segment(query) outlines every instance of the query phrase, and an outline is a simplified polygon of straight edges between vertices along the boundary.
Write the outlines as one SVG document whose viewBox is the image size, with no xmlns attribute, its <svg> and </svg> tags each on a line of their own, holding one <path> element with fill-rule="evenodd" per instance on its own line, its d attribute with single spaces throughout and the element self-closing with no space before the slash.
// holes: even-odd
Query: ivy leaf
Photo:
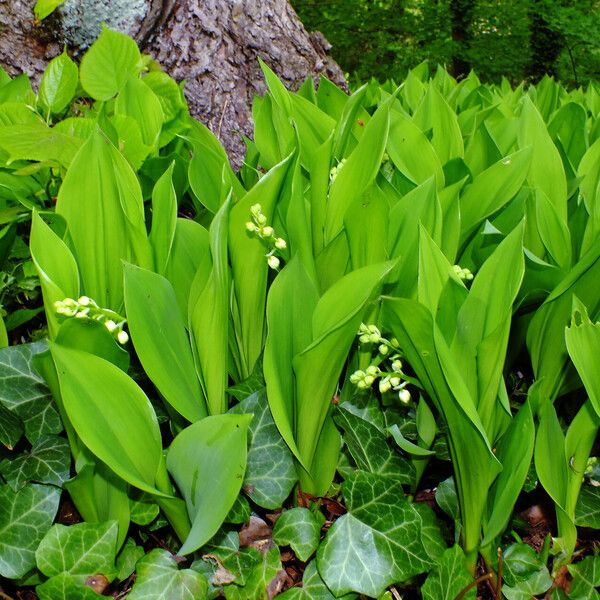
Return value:
<svg viewBox="0 0 600 600">
<path fill-rule="evenodd" d="M 33 443 L 42 436 L 48 434 L 56 434 L 62 432 L 62 425 L 48 388 L 41 377 L 32 369 L 32 360 L 35 355 L 45 351 L 47 347 L 43 341 L 34 343 L 8 347 L 0 350 L 0 403 L 17 415 L 23 422 L 27 439 Z"/>
<path fill-rule="evenodd" d="M 352 400 L 341 403 L 342 408 L 350 412 L 354 415 L 368 422 L 379 430 L 384 434 L 386 426 L 384 414 L 381 409 L 377 400 L 374 396 L 370 395 L 367 396 L 362 395 L 351 398 Z"/>
<path fill-rule="evenodd" d="M 385 435 L 376 427 L 362 418 L 357 416 L 341 405 L 334 417 L 335 422 L 344 430 L 344 440 L 359 469 L 373 473 L 393 477 L 402 483 L 409 485 L 414 481 L 414 465 L 402 457 L 388 445 Z"/>
<path fill-rule="evenodd" d="M 247 523 L 250 518 L 251 514 L 250 506 L 247 500 L 243 495 L 239 495 L 236 499 L 225 520 L 226 523 L 239 524 Z"/>
<path fill-rule="evenodd" d="M 74 576 L 67 573 L 62 573 L 52 577 L 42 584 L 36 587 L 36 591 L 40 600 L 95 600 L 105 598 L 85 583 L 92 584 L 96 582 L 91 578 L 87 578 L 84 576 Z"/>
<path fill-rule="evenodd" d="M 26 483 L 31 482 L 54 485 L 60 488 L 70 475 L 70 449 L 67 439 L 53 435 L 48 435 L 37 439 L 30 452 L 21 454 L 13 460 L 6 459 L 0 462 L 0 473 L 15 492 L 22 488 Z"/>
<path fill-rule="evenodd" d="M 8 450 L 12 450 L 20 439 L 24 431 L 22 422 L 16 414 L 8 409 L 0 401 L 0 443 L 4 445 Z"/>
<path fill-rule="evenodd" d="M 57 512 L 60 498 L 60 490 L 54 487 L 35 484 L 26 486 L 16 493 L 7 485 L 0 486 L 0 576 L 14 579 L 22 577 L 35 566 L 35 551 L 43 537 L 51 526 Z"/>
<path fill-rule="evenodd" d="M 282 568 L 279 551 L 277 547 L 270 547 L 265 554 L 261 554 L 262 559 L 253 569 L 249 574 L 243 587 L 239 587 L 235 585 L 225 586 L 224 591 L 226 600 L 263 600 L 276 594 L 278 578 L 281 572 L 285 573 Z"/>
<path fill-rule="evenodd" d="M 463 551 L 457 544 L 443 552 L 443 554 L 440 561 L 428 576 L 421 590 L 423 598 L 423 600 L 453 600 L 473 579 L 466 566 L 466 559 Z M 474 600 L 476 596 L 476 589 L 472 588 L 464 597 L 467 600 Z"/>
<path fill-rule="evenodd" d="M 600 529 L 600 488 L 592 486 L 582 486 L 575 511 L 575 525 L 583 527 L 587 527 L 596 529 Z"/>
<path fill-rule="evenodd" d="M 139 525 L 148 525 L 154 521 L 158 515 L 160 510 L 157 504 L 152 499 L 150 495 L 143 492 L 134 498 L 129 498 L 130 512 L 130 520 Z"/>
<path fill-rule="evenodd" d="M 115 560 L 118 529 L 117 521 L 108 521 L 104 523 L 83 523 L 67 526 L 56 524 L 49 530 L 40 544 L 36 552 L 36 560 L 39 570 L 47 576 L 51 577 L 64 572 L 74 575 L 104 575 L 109 581 L 114 578 L 115 570 L 114 566 Z"/>
<path fill-rule="evenodd" d="M 401 582 L 427 570 L 431 563 L 421 539 L 421 518 L 414 506 L 404 499 L 404 493 L 400 482 L 396 479 L 362 471 L 358 471 L 343 484 L 343 494 L 349 512 L 338 519 L 331 528 L 317 552 L 317 557 L 319 572 L 332 592 L 338 596 L 353 591 L 377 598 L 391 584 Z"/>
<path fill-rule="evenodd" d="M 125 543 L 118 556 L 116 562 L 116 567 L 117 571 L 116 578 L 117 581 L 124 581 L 134 572 L 137 561 L 143 557 L 145 553 L 143 547 L 137 545 L 133 539 L 134 538 L 128 538 Z"/>
<path fill-rule="evenodd" d="M 530 600 L 532 596 L 545 592 L 552 584 L 552 579 L 547 568 L 533 548 L 523 543 L 510 545 L 504 554 L 504 584 L 501 591 L 508 600 Z"/>
<path fill-rule="evenodd" d="M 292 456 L 286 444 L 280 434 L 271 415 L 265 390 L 264 388 L 249 396 L 231 409 L 229 413 L 254 415 L 248 430 L 249 445 L 246 472 L 243 485 L 243 490 L 255 503 L 264 508 L 271 509 L 279 508 L 289 495 L 297 479 Z"/>
<path fill-rule="evenodd" d="M 600 587 L 600 557 L 596 555 L 594 556 L 589 556 L 580 562 L 567 567 L 573 579 L 568 596 L 570 600 L 600 600 L 600 595 L 596 588 Z"/>
<path fill-rule="evenodd" d="M 323 514 L 319 512 L 314 513 L 307 508 L 297 507 L 283 512 L 276 521 L 273 531 L 273 541 L 280 546 L 284 546 L 289 545 L 300 560 L 306 562 L 316 549 L 320 540 L 321 529 L 325 521 Z"/>
<path fill-rule="evenodd" d="M 137 578 L 131 592 L 128 596 L 128 600 L 201 600 L 206 598 L 207 582 L 203 575 L 191 569 L 179 569 L 174 557 L 167 551 L 159 549 L 154 549 L 137 562 Z"/>
<path fill-rule="evenodd" d="M 315 561 L 311 561 L 307 566 L 303 575 L 302 588 L 292 588 L 277 597 L 280 600 L 336 600 L 319 575 Z M 356 594 L 347 594 L 337 600 L 352 600 L 356 598 Z"/>
<path fill-rule="evenodd" d="M 437 563 L 447 549 L 447 545 L 444 539 L 444 535 L 441 525 L 434 512 L 427 504 L 421 502 L 413 504 L 414 509 L 418 512 L 422 520 L 421 527 L 421 533 L 423 544 L 429 557 Z"/>
</svg>

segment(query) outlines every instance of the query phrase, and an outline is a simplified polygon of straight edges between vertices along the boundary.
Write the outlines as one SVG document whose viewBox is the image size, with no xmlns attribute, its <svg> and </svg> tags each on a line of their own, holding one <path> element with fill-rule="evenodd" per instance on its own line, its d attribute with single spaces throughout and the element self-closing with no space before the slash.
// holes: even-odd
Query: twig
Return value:
<svg viewBox="0 0 600 600">
<path fill-rule="evenodd" d="M 472 588 L 477 586 L 478 584 L 488 580 L 492 579 L 493 575 L 492 573 L 488 572 L 471 582 L 464 588 L 459 593 L 453 600 L 462 600 L 468 592 Z"/>
<path fill-rule="evenodd" d="M 498 559 L 497 580 L 496 591 L 495 596 L 496 600 L 502 600 L 502 596 L 501 592 L 503 572 L 502 573 L 503 565 L 503 560 L 502 549 L 498 546 L 497 553 Z"/>
<path fill-rule="evenodd" d="M 218 124 L 216 137 L 220 138 L 223 121 L 225 114 L 229 102 L 229 98 L 228 96 L 225 100 L 223 107 L 222 113 Z"/>
<path fill-rule="evenodd" d="M 402 598 L 400 595 L 400 594 L 395 587 L 391 587 L 390 590 L 391 593 L 395 600 L 402 600 Z"/>
</svg>

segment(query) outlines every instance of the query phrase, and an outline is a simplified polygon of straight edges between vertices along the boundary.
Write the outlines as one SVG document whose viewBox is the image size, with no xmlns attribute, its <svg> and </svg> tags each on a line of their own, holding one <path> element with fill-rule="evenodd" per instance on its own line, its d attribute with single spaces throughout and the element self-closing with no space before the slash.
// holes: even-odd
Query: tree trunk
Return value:
<svg viewBox="0 0 600 600">
<path fill-rule="evenodd" d="M 59 53 L 65 43 L 76 53 L 91 44 L 99 32 L 101 23 L 129 34 L 137 40 L 142 50 L 159 62 L 167 73 L 177 80 L 186 80 L 186 92 L 191 114 L 210 127 L 220 138 L 238 166 L 244 153 L 242 135 L 252 134 L 251 105 L 253 96 L 265 90 L 257 58 L 262 57 L 290 88 L 296 88 L 310 75 L 323 74 L 345 88 L 342 70 L 327 54 L 330 46 L 321 34 L 308 34 L 287 0 L 68 0 L 54 13 L 40 24 L 35 23 L 33 17 L 34 0 L 0 0 L 0 64 L 12 75 L 25 71 L 37 83 L 48 61 Z"/>
<path fill-rule="evenodd" d="M 468 56 L 468 52 L 470 48 L 471 36 L 470 28 L 472 24 L 473 11 L 475 7 L 475 0 L 451 0 L 450 5 L 452 28 L 451 26 L 453 44 L 452 73 L 455 78 L 465 77 L 469 72 L 471 68 L 471 64 Z"/>
</svg>

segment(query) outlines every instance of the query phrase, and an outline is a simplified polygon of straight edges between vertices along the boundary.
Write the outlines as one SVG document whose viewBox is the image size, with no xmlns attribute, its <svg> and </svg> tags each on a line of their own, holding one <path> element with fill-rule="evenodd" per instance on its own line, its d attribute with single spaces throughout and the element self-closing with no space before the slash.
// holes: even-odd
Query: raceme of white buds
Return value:
<svg viewBox="0 0 600 600">
<path fill-rule="evenodd" d="M 333 166 L 330 170 L 329 177 L 330 175 L 330 182 L 333 183 L 346 162 L 347 158 L 343 158 L 339 163 L 337 166 Z"/>
<path fill-rule="evenodd" d="M 270 268 L 278 271 L 281 260 L 275 255 L 277 251 L 286 249 L 287 245 L 286 241 L 282 238 L 275 235 L 274 227 L 267 225 L 267 218 L 262 212 L 261 204 L 257 203 L 250 207 L 250 213 L 252 221 L 246 222 L 246 229 L 249 234 L 258 236 L 267 246 L 269 250 L 266 255 L 267 263 Z"/>
<path fill-rule="evenodd" d="M 453 269 L 455 273 L 461 280 L 465 281 L 469 281 L 473 280 L 474 276 L 472 272 L 467 268 L 461 268 L 460 265 L 453 265 Z"/>
<path fill-rule="evenodd" d="M 129 337 L 123 328 L 126 323 L 126 319 L 112 310 L 99 307 L 97 303 L 92 299 L 86 296 L 82 296 L 77 300 L 67 298 L 55 302 L 54 307 L 57 315 L 67 318 L 87 319 L 101 322 L 106 328 L 121 345 L 127 344 Z"/>
</svg>

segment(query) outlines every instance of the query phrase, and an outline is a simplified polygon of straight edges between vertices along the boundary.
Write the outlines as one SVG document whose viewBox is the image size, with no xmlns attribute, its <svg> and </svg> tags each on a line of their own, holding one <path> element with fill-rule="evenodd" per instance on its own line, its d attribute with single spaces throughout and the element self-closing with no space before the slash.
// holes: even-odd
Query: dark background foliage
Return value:
<svg viewBox="0 0 600 600">
<path fill-rule="evenodd" d="M 426 59 L 434 66 L 438 63 L 446 65 L 457 78 L 474 69 L 482 80 L 496 82 L 504 75 L 514 84 L 523 79 L 538 81 L 546 72 L 571 85 L 578 85 L 600 77 L 600 2 L 593 0 L 292 0 L 293 5 L 308 30 L 320 30 L 332 45 L 332 55 L 347 72 L 353 84 L 374 77 L 382 81 L 391 78 L 400 81 L 409 69 Z"/>
</svg>

